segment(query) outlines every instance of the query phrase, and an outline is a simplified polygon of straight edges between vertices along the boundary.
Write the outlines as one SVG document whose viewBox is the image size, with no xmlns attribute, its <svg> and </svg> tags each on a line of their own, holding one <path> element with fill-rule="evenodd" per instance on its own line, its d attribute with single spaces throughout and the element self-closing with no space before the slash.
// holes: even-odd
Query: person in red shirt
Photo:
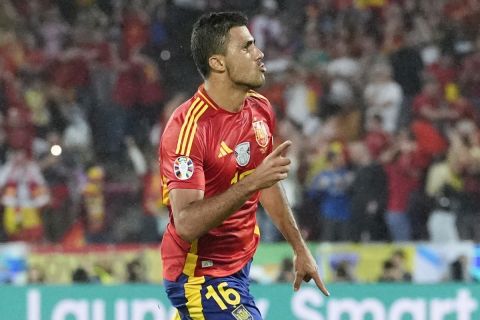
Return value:
<svg viewBox="0 0 480 320">
<path fill-rule="evenodd" d="M 169 299 L 178 312 L 176 319 L 249 319 L 263 319 L 248 288 L 248 276 L 251 261 L 260 239 L 255 215 L 259 200 L 293 248 L 295 274 L 294 289 L 298 290 L 302 281 L 313 280 L 325 295 L 330 295 L 319 276 L 316 263 L 302 238 L 280 183 L 288 176 L 290 160 L 282 155 L 291 144 L 288 140 L 273 150 L 274 114 L 269 100 L 252 90 L 264 85 L 266 69 L 263 62 L 263 56 L 246 26 L 247 18 L 241 14 L 220 12 L 202 15 L 194 25 L 191 40 L 192 53 L 198 69 L 205 81 L 191 98 L 176 109 L 167 124 L 162 137 L 159 150 L 160 166 L 167 203 L 170 211 L 170 219 L 161 244 L 164 284 Z"/>
<path fill-rule="evenodd" d="M 411 195 L 420 187 L 423 170 L 429 165 L 428 161 L 419 149 L 415 138 L 409 130 L 403 129 L 397 135 L 391 147 L 381 154 L 380 160 L 384 165 L 384 169 L 387 176 L 388 192 L 388 198 L 385 219 L 390 234 L 393 241 L 408 241 L 412 240 L 412 225 L 407 211 Z"/>
<path fill-rule="evenodd" d="M 150 37 L 149 33 L 150 21 L 149 17 L 145 11 L 139 7 L 137 3 L 131 2 L 124 10 L 122 17 L 122 37 L 123 51 L 126 55 L 128 57 L 137 50 L 143 47 L 148 42 Z"/>
<path fill-rule="evenodd" d="M 372 116 L 372 118 L 367 121 L 366 130 L 363 140 L 370 153 L 374 159 L 378 159 L 378 158 L 388 146 L 392 137 L 387 133 L 383 127 L 383 118 L 377 114 Z"/>
<path fill-rule="evenodd" d="M 414 120 L 420 120 L 430 122 L 432 125 L 441 126 L 445 123 L 449 122 L 458 118 L 458 113 L 454 110 L 450 109 L 445 102 L 440 97 L 442 96 L 439 83 L 434 78 L 427 78 L 424 83 L 422 88 L 422 92 L 415 97 L 413 102 Z"/>
<path fill-rule="evenodd" d="M 441 93 L 445 92 L 445 89 L 448 84 L 455 83 L 457 82 L 458 74 L 458 70 L 455 65 L 452 55 L 445 53 L 440 57 L 439 61 L 432 64 L 427 67 L 427 73 L 435 78 L 438 82 L 441 88 Z"/>
</svg>

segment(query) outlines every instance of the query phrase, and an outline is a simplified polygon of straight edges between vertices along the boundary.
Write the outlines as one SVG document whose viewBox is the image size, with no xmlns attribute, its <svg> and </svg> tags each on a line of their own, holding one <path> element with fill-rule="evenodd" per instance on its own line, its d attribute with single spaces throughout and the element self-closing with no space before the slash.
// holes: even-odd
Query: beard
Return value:
<svg viewBox="0 0 480 320">
<path fill-rule="evenodd" d="M 238 69 L 234 70 L 230 70 L 227 66 L 227 70 L 229 77 L 233 84 L 240 87 L 244 87 L 249 90 L 253 89 L 257 89 L 263 86 L 265 82 L 265 74 L 259 71 L 258 70 L 258 74 L 245 74 Z M 234 72 L 238 70 L 240 72 Z"/>
</svg>

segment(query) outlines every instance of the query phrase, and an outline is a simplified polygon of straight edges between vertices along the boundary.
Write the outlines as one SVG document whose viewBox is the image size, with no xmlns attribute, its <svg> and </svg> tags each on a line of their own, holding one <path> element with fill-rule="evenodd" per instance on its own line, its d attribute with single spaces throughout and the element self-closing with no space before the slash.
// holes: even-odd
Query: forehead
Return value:
<svg viewBox="0 0 480 320">
<path fill-rule="evenodd" d="M 250 32 L 246 26 L 236 26 L 238 27 L 234 27 L 229 30 L 229 45 L 242 45 L 247 42 L 253 40 L 253 37 Z"/>
</svg>

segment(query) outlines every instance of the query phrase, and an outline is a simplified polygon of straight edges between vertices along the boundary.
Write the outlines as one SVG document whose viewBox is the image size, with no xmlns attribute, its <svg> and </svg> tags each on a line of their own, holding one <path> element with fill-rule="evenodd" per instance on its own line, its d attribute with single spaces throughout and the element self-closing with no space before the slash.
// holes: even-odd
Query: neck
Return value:
<svg viewBox="0 0 480 320">
<path fill-rule="evenodd" d="M 223 81 L 223 79 L 214 79 L 210 78 L 204 82 L 204 88 L 208 94 L 220 108 L 224 109 L 230 112 L 238 112 L 242 109 L 245 97 L 249 89 L 245 87 L 240 87 L 235 85 L 229 81 Z"/>
</svg>

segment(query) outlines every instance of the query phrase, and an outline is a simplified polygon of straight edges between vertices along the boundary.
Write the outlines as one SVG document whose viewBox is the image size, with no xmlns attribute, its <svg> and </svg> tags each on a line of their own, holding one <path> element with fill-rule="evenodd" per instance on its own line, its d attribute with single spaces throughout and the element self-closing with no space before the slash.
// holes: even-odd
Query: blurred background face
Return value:
<svg viewBox="0 0 480 320">
<path fill-rule="evenodd" d="M 330 165 L 331 163 L 332 168 L 336 169 L 344 167 L 346 164 L 346 160 L 344 155 L 343 152 L 329 152 L 327 155 L 327 160 L 328 158 Z"/>
<path fill-rule="evenodd" d="M 376 65 L 372 71 L 372 75 L 371 76 L 373 81 L 381 83 L 390 82 L 392 77 L 390 68 L 386 65 Z"/>
<path fill-rule="evenodd" d="M 363 165 L 368 164 L 369 161 L 370 163 L 370 159 L 371 157 L 370 152 L 364 143 L 360 142 L 354 142 L 349 145 L 348 148 L 349 159 L 354 163 L 359 165 Z"/>
<path fill-rule="evenodd" d="M 256 46 L 253 42 L 253 38 L 246 26 L 230 28 L 230 33 L 227 50 L 225 58 L 226 66 L 226 71 L 230 79 L 235 85 L 242 86 L 252 89 L 261 87 L 265 82 L 265 68 L 262 60 L 264 55 Z"/>
<path fill-rule="evenodd" d="M 440 88 L 438 82 L 434 81 L 430 81 L 426 83 L 424 89 L 426 94 L 433 97 L 439 94 L 439 90 Z"/>
</svg>

